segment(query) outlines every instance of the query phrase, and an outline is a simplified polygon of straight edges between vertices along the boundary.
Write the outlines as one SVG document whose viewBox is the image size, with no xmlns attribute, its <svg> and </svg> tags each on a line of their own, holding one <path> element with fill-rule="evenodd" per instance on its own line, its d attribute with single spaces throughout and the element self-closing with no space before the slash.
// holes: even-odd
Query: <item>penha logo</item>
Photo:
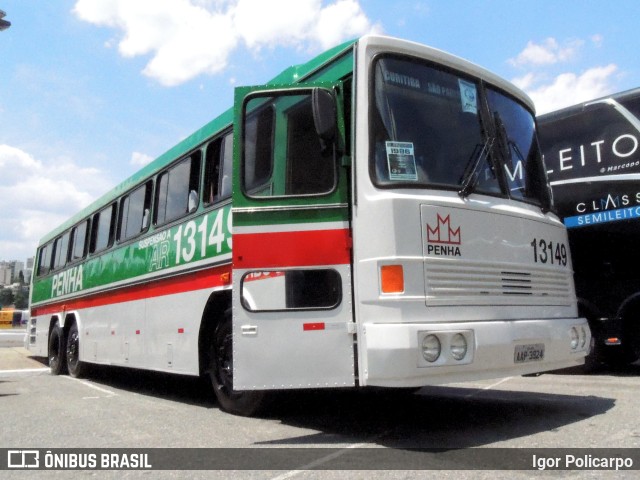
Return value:
<svg viewBox="0 0 640 480">
<path fill-rule="evenodd" d="M 437 213 L 437 225 L 434 227 L 427 223 L 427 255 L 452 256 L 461 256 L 460 246 L 461 244 L 461 226 L 452 229 L 450 215 L 444 217 Z"/>
<path fill-rule="evenodd" d="M 460 227 L 454 230 L 451 226 L 450 221 L 450 214 L 443 218 L 440 214 L 437 214 L 437 225 L 434 229 L 431 225 L 427 224 L 427 238 L 429 243 L 433 243 L 453 245 L 461 245 L 461 231 Z"/>
</svg>

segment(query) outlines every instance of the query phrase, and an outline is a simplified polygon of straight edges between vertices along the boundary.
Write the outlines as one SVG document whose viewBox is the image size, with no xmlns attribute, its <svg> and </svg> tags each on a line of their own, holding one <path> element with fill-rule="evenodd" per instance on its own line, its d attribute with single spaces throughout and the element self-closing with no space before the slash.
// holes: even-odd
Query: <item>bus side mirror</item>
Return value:
<svg viewBox="0 0 640 480">
<path fill-rule="evenodd" d="M 325 154 L 335 142 L 337 126 L 336 117 L 336 100 L 332 91 L 322 88 L 314 88 L 312 91 L 312 105 L 314 125 L 321 144 L 323 154 Z"/>
</svg>

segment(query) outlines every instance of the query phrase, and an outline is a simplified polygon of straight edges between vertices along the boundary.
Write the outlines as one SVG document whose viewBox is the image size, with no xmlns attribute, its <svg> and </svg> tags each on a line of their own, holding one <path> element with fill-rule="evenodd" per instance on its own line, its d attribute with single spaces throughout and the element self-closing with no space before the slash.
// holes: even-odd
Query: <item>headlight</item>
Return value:
<svg viewBox="0 0 640 480">
<path fill-rule="evenodd" d="M 438 338 L 435 335 L 431 334 L 425 337 L 422 342 L 422 353 L 425 360 L 431 363 L 435 362 L 439 358 L 441 351 L 441 344 Z"/>
<path fill-rule="evenodd" d="M 573 350 L 577 349 L 579 342 L 579 335 L 577 329 L 573 326 L 570 330 L 570 345 L 572 350 Z"/>
<path fill-rule="evenodd" d="M 467 341 L 463 334 L 457 333 L 452 337 L 450 346 L 451 352 L 452 357 L 456 360 L 462 360 L 466 356 L 467 350 Z"/>
<path fill-rule="evenodd" d="M 581 336 L 580 347 L 583 348 L 585 347 L 586 343 L 587 336 L 586 331 L 584 327 L 581 327 Z"/>
</svg>

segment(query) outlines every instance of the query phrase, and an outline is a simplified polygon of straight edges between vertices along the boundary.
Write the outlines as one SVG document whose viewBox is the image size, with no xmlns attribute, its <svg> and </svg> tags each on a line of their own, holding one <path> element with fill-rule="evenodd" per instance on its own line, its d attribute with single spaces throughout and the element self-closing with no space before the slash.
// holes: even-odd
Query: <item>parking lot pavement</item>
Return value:
<svg viewBox="0 0 640 480">
<path fill-rule="evenodd" d="M 604 449 L 640 451 L 640 418 L 637 414 L 637 393 L 640 389 L 640 365 L 603 370 L 589 376 L 576 372 L 561 372 L 534 377 L 518 377 L 423 388 L 417 394 L 385 390 L 331 390 L 288 392 L 276 398 L 269 412 L 256 418 L 235 417 L 221 411 L 210 390 L 195 378 L 111 367 L 94 367 L 84 379 L 50 375 L 42 359 L 33 358 L 25 348 L 0 348 L 0 396 L 5 412 L 27 411 L 26 415 L 3 415 L 0 431 L 0 446 L 10 449 L 37 447 L 48 449 L 74 448 L 79 449 L 181 449 L 239 449 L 240 455 L 249 456 L 256 449 L 270 449 L 293 456 L 298 449 L 316 449 L 320 454 L 320 469 L 331 465 L 333 461 L 348 459 L 350 454 L 366 448 L 366 454 L 409 454 L 416 449 L 435 451 L 436 471 L 378 470 L 343 471 L 337 470 L 314 471 L 300 453 L 286 470 L 266 472 L 238 465 L 237 471 L 208 471 L 100 472 L 110 478 L 239 478 L 257 480 L 365 478 L 369 480 L 423 478 L 427 475 L 467 480 L 521 479 L 561 473 L 526 470 L 484 471 L 464 470 L 475 465 L 464 453 L 468 451 L 514 455 L 528 449 L 540 449 L 561 454 L 567 449 L 587 449 L 590 456 Z M 566 472 L 571 478 L 598 478 L 614 473 L 587 470 Z M 38 471 L 28 478 L 59 478 L 60 472 Z M 617 479 L 638 479 L 637 470 L 615 472 Z M 26 472 L 0 472 L 3 478 L 25 478 Z M 68 472 L 72 478 L 86 478 L 90 472 Z"/>
<path fill-rule="evenodd" d="M 26 332 L 24 328 L 18 329 L 0 329 L 0 348 L 5 347 L 18 347 L 24 345 L 24 338 Z"/>
<path fill-rule="evenodd" d="M 13 346 L 11 347 L 4 347 L 0 348 L 0 377 L 16 373 L 16 374 L 23 370 L 32 370 L 41 369 L 44 371 L 49 369 L 44 363 L 44 359 L 37 359 L 36 357 L 32 357 L 30 352 L 22 346 Z"/>
</svg>

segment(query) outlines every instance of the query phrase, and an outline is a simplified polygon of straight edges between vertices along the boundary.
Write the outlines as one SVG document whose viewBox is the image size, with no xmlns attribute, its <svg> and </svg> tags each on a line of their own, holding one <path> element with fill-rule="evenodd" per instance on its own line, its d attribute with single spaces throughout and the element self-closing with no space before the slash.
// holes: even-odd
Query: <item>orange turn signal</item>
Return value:
<svg viewBox="0 0 640 480">
<path fill-rule="evenodd" d="M 381 283 L 381 289 L 382 293 L 400 293 L 404 292 L 404 274 L 402 265 L 385 265 L 380 267 Z"/>
</svg>

